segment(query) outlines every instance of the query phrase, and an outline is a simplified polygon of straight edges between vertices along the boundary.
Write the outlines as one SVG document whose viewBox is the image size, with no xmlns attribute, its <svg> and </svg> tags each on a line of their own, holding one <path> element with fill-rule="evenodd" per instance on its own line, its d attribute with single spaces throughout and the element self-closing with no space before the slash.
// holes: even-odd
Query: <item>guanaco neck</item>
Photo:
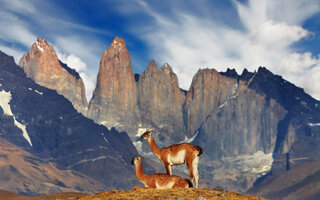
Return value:
<svg viewBox="0 0 320 200">
<path fill-rule="evenodd" d="M 140 180 L 144 179 L 145 175 L 143 171 L 142 165 L 141 161 L 139 162 L 137 162 L 136 165 L 136 170 L 135 168 L 137 178 Z"/>
<path fill-rule="evenodd" d="M 152 152 L 159 158 L 160 156 L 160 152 L 161 150 L 157 145 L 154 140 L 153 136 L 150 136 L 150 138 L 148 140 L 149 145 Z"/>
</svg>

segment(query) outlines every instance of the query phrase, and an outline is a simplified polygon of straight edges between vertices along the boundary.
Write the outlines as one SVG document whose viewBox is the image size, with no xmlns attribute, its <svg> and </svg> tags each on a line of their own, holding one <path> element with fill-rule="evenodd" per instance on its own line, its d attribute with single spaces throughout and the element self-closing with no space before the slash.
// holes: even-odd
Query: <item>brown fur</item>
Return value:
<svg viewBox="0 0 320 200">
<path fill-rule="evenodd" d="M 186 163 L 187 166 L 189 170 L 190 179 L 191 183 L 195 177 L 196 189 L 198 186 L 198 178 L 199 180 L 198 171 L 198 165 L 197 163 L 194 167 L 193 162 L 197 157 L 198 160 L 200 156 L 203 152 L 202 148 L 188 143 L 176 144 L 163 148 L 159 148 L 156 144 L 152 135 L 153 130 L 144 133 L 141 137 L 143 139 L 148 141 L 150 148 L 155 155 L 165 166 L 167 173 L 168 174 L 172 175 L 171 165 L 178 165 Z M 185 151 L 184 158 L 182 155 L 180 160 L 178 161 L 174 160 L 176 159 L 171 159 L 176 157 L 183 151 Z M 196 169 L 193 168 L 196 167 Z"/>
<path fill-rule="evenodd" d="M 142 157 L 134 157 L 131 162 L 132 165 L 135 165 L 136 171 L 136 175 L 139 181 L 143 183 L 145 187 L 154 188 L 165 189 L 178 188 L 185 188 L 192 187 L 192 185 L 189 180 L 178 176 L 173 176 L 166 174 L 144 174 L 142 167 Z"/>
</svg>

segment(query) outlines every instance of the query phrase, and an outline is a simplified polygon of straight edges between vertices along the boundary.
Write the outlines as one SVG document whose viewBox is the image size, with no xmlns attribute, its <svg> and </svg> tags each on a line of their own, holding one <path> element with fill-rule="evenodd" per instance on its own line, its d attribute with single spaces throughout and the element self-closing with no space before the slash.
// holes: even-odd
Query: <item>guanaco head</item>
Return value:
<svg viewBox="0 0 320 200">
<path fill-rule="evenodd" d="M 143 135 L 142 133 L 141 139 L 146 140 L 147 140 L 151 137 L 152 133 L 154 130 L 152 129 L 148 131 L 146 131 Z"/>
<path fill-rule="evenodd" d="M 145 159 L 142 157 L 137 156 L 132 158 L 131 165 L 135 165 L 138 163 L 136 162 L 141 162 L 141 160 Z"/>
</svg>

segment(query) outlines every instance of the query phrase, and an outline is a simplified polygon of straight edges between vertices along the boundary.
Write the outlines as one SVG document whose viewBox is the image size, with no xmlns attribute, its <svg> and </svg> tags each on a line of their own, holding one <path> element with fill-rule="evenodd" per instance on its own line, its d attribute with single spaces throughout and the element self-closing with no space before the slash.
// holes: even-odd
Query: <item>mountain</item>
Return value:
<svg viewBox="0 0 320 200">
<path fill-rule="evenodd" d="M 95 121 L 108 127 L 117 127 L 118 130 L 124 130 L 128 131 L 127 128 L 137 130 L 135 126 L 138 119 L 137 100 L 137 89 L 131 63 L 130 56 L 123 39 L 116 37 L 112 42 L 109 48 L 103 52 L 100 63 L 99 74 L 98 72 L 96 87 L 94 91 L 92 99 L 90 101 L 87 116 Z M 121 127 L 126 123 L 126 128 Z"/>
<path fill-rule="evenodd" d="M 254 73 L 250 73 L 245 70 L 241 75 L 235 74 L 231 69 L 224 73 L 217 74 L 216 80 L 227 80 L 219 83 L 227 87 L 227 83 L 231 83 L 235 84 L 233 88 L 229 87 L 228 91 L 230 95 L 217 94 L 210 98 L 224 96 L 223 101 L 212 107 L 210 112 L 197 130 L 197 135 L 193 143 L 202 146 L 205 152 L 202 161 L 200 161 L 200 174 L 216 182 L 211 186 L 226 188 L 244 192 L 249 189 L 262 178 L 272 174 L 276 176 L 288 170 L 288 162 L 292 167 L 297 164 L 307 160 L 314 159 L 319 160 L 319 154 L 315 153 L 320 141 L 317 138 L 320 132 L 315 131 L 316 126 L 309 126 L 317 123 L 320 118 L 319 102 L 308 95 L 301 89 L 288 82 L 281 77 L 273 74 L 265 68 L 260 67 L 258 71 Z M 307 152 L 310 145 L 315 150 L 310 153 Z M 293 153 L 294 149 L 301 154 Z M 300 147 L 294 147 L 300 143 Z M 217 88 L 220 84 L 215 84 Z M 309 133 L 313 130 L 313 135 Z M 203 88 L 199 91 L 205 91 Z M 198 96 L 205 96 L 201 94 Z"/>
<path fill-rule="evenodd" d="M 55 91 L 41 86 L 26 76 L 22 68 L 16 65 L 12 57 L 0 52 L 0 138 L 5 140 L 35 156 L 28 159 L 22 158 L 27 163 L 21 163 L 21 165 L 32 166 L 40 164 L 43 166 L 38 159 L 53 163 L 56 167 L 51 170 L 59 169 L 61 174 L 77 171 L 75 177 L 79 177 L 79 174 L 84 174 L 83 179 L 87 176 L 93 179 L 105 188 L 117 188 L 128 189 L 139 183 L 134 175 L 134 170 L 130 164 L 131 160 L 137 153 L 128 136 L 125 132 L 119 132 L 113 128 L 109 130 L 105 127 L 94 123 L 93 120 L 86 118 L 81 114 L 77 112 L 69 101 Z M 6 163 L 7 167 L 4 167 L 0 177 L 4 178 L 6 173 L 12 174 L 12 170 L 18 173 L 20 169 L 13 163 Z M 36 184 L 38 180 L 34 179 L 31 185 L 35 186 L 32 191 L 25 191 L 30 195 L 36 194 L 41 194 L 43 185 Z M 21 187 L 15 187 L 14 192 L 24 191 L 27 186 L 22 184 Z M 59 180 L 64 184 L 60 184 L 61 187 L 67 187 L 66 180 Z M 81 185 L 75 189 L 81 192 Z M 102 191 L 97 186 L 95 192 Z M 52 186 L 56 189 L 59 182 Z M 53 176 L 59 177 L 57 173 Z M 42 171 L 45 177 L 46 172 Z M 83 184 L 88 182 L 83 180 Z M 91 181 L 91 185 L 96 184 Z M 13 168 L 9 168 L 10 164 Z"/>
<path fill-rule="evenodd" d="M 75 70 L 70 68 L 59 60 L 52 46 L 44 39 L 38 38 L 36 42 L 32 46 L 28 53 L 25 53 L 21 59 L 20 58 L 19 64 L 24 70 L 27 76 L 31 78 L 37 83 L 42 86 L 55 90 L 60 94 L 64 96 L 71 101 L 75 108 L 81 113 L 85 113 L 87 108 L 87 100 L 86 100 L 84 84 L 80 76 Z"/>
<path fill-rule="evenodd" d="M 96 191 L 104 191 L 108 189 L 101 183 L 81 173 L 74 170 L 66 169 L 67 170 L 60 169 L 52 162 L 43 160 L 38 157 L 7 141 L 2 139 L 0 142 L 0 188 L 9 191 L 14 191 L 20 194 L 31 195 L 47 194 L 57 192 L 70 192 L 81 191 L 87 193 L 92 193 Z"/>
<path fill-rule="evenodd" d="M 277 176 L 268 177 L 268 179 L 257 185 L 254 188 L 250 189 L 249 193 L 253 193 L 257 195 L 262 196 L 269 199 L 284 199 L 297 200 L 302 199 L 315 200 L 319 199 L 320 195 L 320 161 L 310 161 L 310 160 L 296 166 L 289 170 Z"/>
</svg>

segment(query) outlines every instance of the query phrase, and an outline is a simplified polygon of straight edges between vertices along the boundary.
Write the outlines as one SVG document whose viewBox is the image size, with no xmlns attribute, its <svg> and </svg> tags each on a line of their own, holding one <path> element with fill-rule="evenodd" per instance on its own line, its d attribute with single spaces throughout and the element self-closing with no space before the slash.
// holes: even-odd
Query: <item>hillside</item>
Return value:
<svg viewBox="0 0 320 200">
<path fill-rule="evenodd" d="M 258 184 L 249 191 L 249 193 L 254 193 L 255 195 L 259 195 L 272 200 L 283 199 L 297 200 L 302 199 L 315 200 L 319 199 L 320 195 L 320 161 L 307 161 L 285 172 L 278 176 L 270 176 L 265 180 Z"/>
<path fill-rule="evenodd" d="M 63 193 L 53 194 L 36 197 L 25 197 L 12 193 L 4 191 L 0 191 L 0 200 L 8 198 L 16 200 L 35 200 L 33 199 L 42 200 L 50 200 L 54 199 L 69 200 L 107 200 L 121 199 L 132 200 L 141 200 L 150 199 L 165 200 L 178 199 L 185 200 L 183 199 L 193 200 L 191 199 L 200 200 L 212 199 L 221 200 L 227 199 L 230 200 L 263 200 L 263 198 L 254 196 L 241 194 L 233 192 L 215 189 L 167 189 L 163 190 L 140 188 L 136 187 L 131 190 L 114 190 L 107 192 L 103 192 L 92 195 L 86 195 L 78 193 Z M 4 196 L 9 195 L 11 196 Z"/>
<path fill-rule="evenodd" d="M 248 200 L 252 199 L 253 200 L 258 200 L 256 199 L 262 200 L 263 198 L 240 194 L 238 193 L 221 190 L 215 189 L 204 189 L 206 188 L 200 189 L 168 189 L 162 190 L 154 189 L 138 188 L 136 187 L 131 190 L 127 191 L 121 191 L 113 190 L 115 191 L 104 192 L 93 195 L 84 196 L 78 199 L 81 200 L 91 200 L 96 199 L 105 200 L 118 199 L 137 200 L 154 199 L 161 200 L 165 200 L 182 199 L 180 200 L 189 199 L 187 200 L 195 199 L 199 200 L 212 199 L 223 200 L 221 199 L 236 200 L 244 200 L 244 199 Z"/>
</svg>

